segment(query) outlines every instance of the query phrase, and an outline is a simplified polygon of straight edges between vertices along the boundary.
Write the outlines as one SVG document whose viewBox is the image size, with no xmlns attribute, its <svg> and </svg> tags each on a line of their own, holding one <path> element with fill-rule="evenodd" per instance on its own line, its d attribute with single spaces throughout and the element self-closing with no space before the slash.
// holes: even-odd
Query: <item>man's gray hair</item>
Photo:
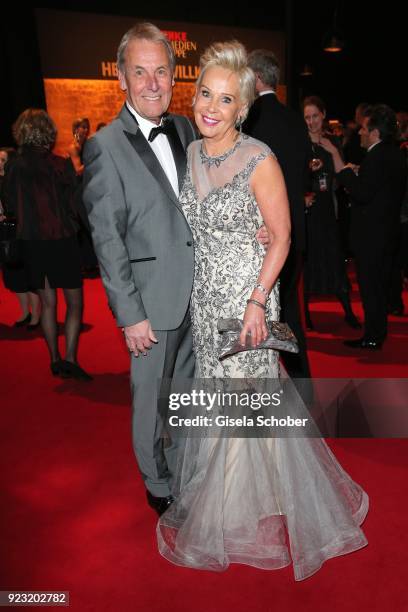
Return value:
<svg viewBox="0 0 408 612">
<path fill-rule="evenodd" d="M 279 82 L 280 74 L 280 70 L 279 63 L 274 53 L 265 49 L 256 49 L 249 54 L 248 61 L 249 65 L 255 73 L 262 81 L 266 85 L 276 90 Z"/>
<path fill-rule="evenodd" d="M 120 72 L 124 73 L 125 63 L 125 55 L 128 44 L 133 40 L 145 40 L 157 43 L 162 43 L 164 46 L 169 59 L 169 63 L 173 73 L 175 69 L 176 62 L 172 44 L 159 28 L 153 24 L 148 22 L 141 22 L 143 23 L 138 23 L 124 34 L 120 42 L 117 53 L 117 67 Z"/>
</svg>

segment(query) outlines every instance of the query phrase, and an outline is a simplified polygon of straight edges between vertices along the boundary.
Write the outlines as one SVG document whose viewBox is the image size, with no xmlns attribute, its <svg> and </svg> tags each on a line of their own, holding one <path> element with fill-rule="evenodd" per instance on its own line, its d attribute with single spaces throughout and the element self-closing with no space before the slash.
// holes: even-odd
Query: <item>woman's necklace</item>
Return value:
<svg viewBox="0 0 408 612">
<path fill-rule="evenodd" d="M 234 139 L 234 144 L 222 154 L 215 156 L 211 156 L 207 154 L 204 150 L 204 139 L 202 142 L 200 148 L 200 154 L 201 162 L 210 166 L 214 165 L 218 168 L 222 162 L 232 155 L 235 151 L 241 144 L 245 136 L 238 132 Z"/>
</svg>

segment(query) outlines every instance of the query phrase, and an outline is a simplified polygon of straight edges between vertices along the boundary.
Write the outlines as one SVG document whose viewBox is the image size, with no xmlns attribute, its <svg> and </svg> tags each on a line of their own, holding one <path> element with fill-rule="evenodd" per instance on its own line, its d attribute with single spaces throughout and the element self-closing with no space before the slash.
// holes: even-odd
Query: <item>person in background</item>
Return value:
<svg viewBox="0 0 408 612">
<path fill-rule="evenodd" d="M 90 130 L 90 125 L 89 118 L 77 118 L 72 125 L 73 141 L 68 150 L 69 161 L 72 166 L 73 173 L 76 177 L 77 187 L 75 190 L 74 199 L 80 225 L 78 237 L 81 259 L 81 270 L 84 278 L 94 278 L 99 276 L 99 272 L 91 235 L 88 218 L 85 210 L 82 198 L 82 177 L 84 169 L 83 158 L 83 154 L 84 146 L 89 136 Z"/>
<path fill-rule="evenodd" d="M 404 110 L 399 110 L 396 114 L 398 130 L 398 140 L 402 140 L 403 138 L 402 134 L 404 130 L 403 128 L 404 124 L 406 125 L 408 121 L 408 112 Z M 405 141 L 407 140 L 405 135 Z M 406 129 L 405 127 L 405 131 L 406 133 Z"/>
<path fill-rule="evenodd" d="M 404 304 L 403 300 L 404 278 L 408 278 L 408 181 L 404 196 L 400 213 L 400 228 L 397 248 L 393 258 L 390 288 L 390 293 L 388 303 L 388 311 L 391 315 L 398 316 L 404 316 Z M 404 119 L 398 126 L 398 138 L 400 149 L 404 156 L 408 167 L 408 119 Z"/>
<path fill-rule="evenodd" d="M 13 127 L 13 135 L 19 147 L 18 153 L 12 161 L 5 176 L 4 193 L 5 209 L 17 218 L 17 238 L 21 240 L 23 262 L 27 270 L 29 286 L 39 294 L 41 302 L 41 324 L 50 357 L 50 368 L 53 375 L 65 378 L 69 377 L 87 380 L 92 378 L 77 363 L 77 350 L 82 318 L 82 285 L 76 223 L 72 201 L 72 177 L 67 173 L 65 160 L 53 154 L 51 150 L 55 142 L 57 131 L 55 124 L 44 110 L 29 108 L 20 114 Z M 58 343 L 57 316 L 57 288 L 62 288 L 66 304 L 65 333 L 66 347 L 65 358 L 61 359 Z"/>
<path fill-rule="evenodd" d="M 3 264 L 3 280 L 5 287 L 16 295 L 21 309 L 21 317 L 15 321 L 14 327 L 24 327 L 29 331 L 37 329 L 39 324 L 41 308 L 39 296 L 34 292 L 29 290 L 26 268 L 21 260 L 16 262 Z M 15 149 L 8 147 L 0 147 L 0 221 L 6 218 L 5 212 L 2 203 L 2 189 L 7 163 L 10 162 L 15 154 Z"/>
<path fill-rule="evenodd" d="M 355 109 L 354 119 L 350 124 L 350 128 L 348 131 L 347 137 L 344 142 L 342 150 L 345 163 L 350 163 L 360 165 L 366 153 L 365 149 L 361 147 L 359 131 L 363 120 L 365 111 L 369 108 L 369 104 L 365 102 L 361 102 Z M 344 252 L 348 260 L 352 257 L 350 241 L 351 204 L 349 194 L 340 185 L 336 192 L 338 203 L 338 219 L 341 239 Z"/>
<path fill-rule="evenodd" d="M 307 231 L 307 250 L 305 264 L 304 282 L 305 296 L 305 311 L 307 326 L 313 329 L 309 308 L 309 300 L 311 295 L 336 295 L 344 310 L 346 323 L 353 328 L 361 328 L 360 324 L 353 312 L 350 300 L 350 285 L 345 266 L 345 256 L 341 244 L 338 223 L 336 217 L 334 193 L 334 179 L 335 171 L 332 156 L 324 147 L 322 143 L 330 143 L 337 150 L 340 157 L 340 146 L 336 138 L 324 131 L 323 125 L 326 114 L 325 106 L 322 100 L 316 96 L 309 96 L 303 102 L 303 111 L 310 138 L 309 157 L 309 177 L 310 185 L 305 198 L 307 213 L 306 223 Z"/>
<path fill-rule="evenodd" d="M 73 141 L 68 149 L 68 153 L 77 176 L 82 176 L 84 168 L 82 156 L 83 156 L 83 148 L 85 143 L 88 138 L 90 131 L 90 123 L 88 118 L 79 118 L 74 121 L 72 125 Z"/>
<path fill-rule="evenodd" d="M 321 143 L 331 153 L 337 173 L 337 179 L 349 192 L 352 200 L 351 219 L 351 235 L 350 239 L 356 264 L 357 276 L 364 313 L 364 333 L 361 338 L 344 341 L 349 348 L 376 350 L 380 349 L 387 335 L 387 316 L 392 262 L 398 242 L 401 206 L 406 187 L 407 177 L 406 160 L 396 143 L 397 123 L 395 112 L 387 105 L 379 104 L 366 110 L 360 131 L 361 145 L 367 152 L 359 168 L 351 164 L 344 165 L 343 161 L 336 148 L 328 140 Z"/>
<path fill-rule="evenodd" d="M 367 102 L 360 102 L 355 109 L 354 120 L 354 128 L 350 134 L 343 148 L 343 156 L 345 163 L 361 164 L 366 152 L 364 148 L 361 145 L 359 132 L 364 118 L 364 114 L 370 106 Z"/>
<path fill-rule="evenodd" d="M 256 89 L 257 97 L 249 112 L 243 127 L 244 132 L 268 145 L 276 156 L 283 172 L 289 199 L 292 229 L 290 250 L 280 275 L 280 290 L 281 320 L 289 324 L 297 339 L 299 347 L 299 354 L 282 353 L 282 360 L 290 376 L 303 379 L 310 378 L 310 370 L 308 361 L 305 336 L 301 320 L 298 291 L 300 278 L 302 274 L 303 260 L 306 242 L 305 234 L 304 193 L 304 180 L 308 146 L 307 131 L 301 117 L 279 101 L 276 94 L 280 75 L 280 66 L 275 56 L 271 51 L 258 49 L 249 53 L 248 62 L 256 77 Z"/>
</svg>

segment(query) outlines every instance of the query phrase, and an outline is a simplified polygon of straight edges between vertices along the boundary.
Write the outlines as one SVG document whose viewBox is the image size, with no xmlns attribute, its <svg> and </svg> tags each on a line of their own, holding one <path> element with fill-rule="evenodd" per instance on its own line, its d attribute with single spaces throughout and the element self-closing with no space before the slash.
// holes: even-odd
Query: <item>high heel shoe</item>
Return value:
<svg viewBox="0 0 408 612">
<path fill-rule="evenodd" d="M 29 324 L 31 320 L 31 313 L 28 313 L 24 319 L 16 321 L 13 326 L 17 328 L 25 326 Z"/>
<path fill-rule="evenodd" d="M 53 376 L 60 376 L 64 378 L 65 377 L 63 371 L 62 360 L 60 359 L 58 360 L 50 363 L 50 369 Z"/>
<path fill-rule="evenodd" d="M 93 380 L 93 377 L 90 375 L 82 368 L 76 363 L 71 362 L 66 360 L 61 360 L 61 365 L 62 375 L 68 378 L 73 378 L 78 380 L 89 381 Z"/>
<path fill-rule="evenodd" d="M 26 328 L 28 331 L 32 331 L 39 328 L 40 325 L 40 321 L 36 322 L 38 323 L 30 324 L 29 323 L 26 327 Z"/>
</svg>

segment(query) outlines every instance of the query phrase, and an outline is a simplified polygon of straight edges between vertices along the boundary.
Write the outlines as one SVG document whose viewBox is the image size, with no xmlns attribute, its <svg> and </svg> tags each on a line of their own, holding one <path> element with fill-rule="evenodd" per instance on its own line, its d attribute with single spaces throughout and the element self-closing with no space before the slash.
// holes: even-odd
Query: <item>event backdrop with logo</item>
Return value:
<svg viewBox="0 0 408 612">
<path fill-rule="evenodd" d="M 43 78 L 48 112 L 57 124 L 58 132 L 56 152 L 64 155 L 72 139 L 72 121 L 79 117 L 88 117 L 91 123 L 91 134 L 100 122 L 108 123 L 117 115 L 124 100 L 124 95 L 119 86 L 117 78 L 116 51 L 122 36 L 139 18 L 37 9 L 37 21 Z M 155 24 L 164 32 L 172 43 L 177 61 L 174 92 L 171 111 L 192 116 L 191 102 L 199 69 L 199 56 L 211 42 L 236 39 L 242 42 L 249 51 L 255 48 L 271 49 L 279 59 L 283 74 L 285 74 L 285 40 L 282 32 L 176 22 L 154 21 Z M 286 89 L 282 84 L 278 91 L 279 98 L 285 101 Z"/>
</svg>

